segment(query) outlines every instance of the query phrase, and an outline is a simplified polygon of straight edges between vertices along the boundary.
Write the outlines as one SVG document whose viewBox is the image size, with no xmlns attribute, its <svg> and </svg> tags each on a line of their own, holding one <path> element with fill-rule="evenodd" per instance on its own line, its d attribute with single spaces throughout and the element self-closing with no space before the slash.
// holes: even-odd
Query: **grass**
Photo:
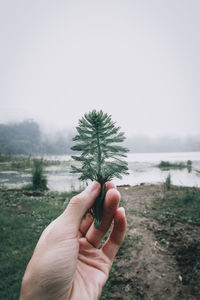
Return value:
<svg viewBox="0 0 200 300">
<path fill-rule="evenodd" d="M 169 173 L 165 181 L 164 186 L 167 190 L 170 190 L 171 186 L 171 176 Z"/>
<path fill-rule="evenodd" d="M 0 245 L 0 299 L 13 300 L 18 299 L 22 277 L 24 273 L 26 266 L 32 254 L 39 237 L 46 226 L 59 215 L 62 213 L 68 202 L 77 192 L 77 191 L 60 193 L 56 192 L 21 189 L 13 189 L 11 190 L 0 187 L 0 222 L 1 226 L 0 237 L 1 242 Z M 196 188 L 183 188 L 171 186 L 170 190 L 164 192 L 162 197 L 154 201 L 153 208 L 140 213 L 147 217 L 156 218 L 162 217 L 167 220 L 178 221 L 183 223 L 187 222 L 191 224 L 200 225 L 200 189 Z M 122 279 L 125 286 L 130 283 L 125 281 L 125 273 L 132 269 L 131 259 L 133 249 L 137 247 L 142 241 L 142 237 L 138 235 L 131 235 L 127 233 L 125 240 L 117 255 L 116 259 L 112 267 L 109 278 L 103 290 L 101 300 L 112 299 L 112 295 L 117 295 L 122 296 L 124 292 L 118 289 Z M 130 298 L 128 298 L 129 292 L 125 299 L 144 299 L 138 286 L 134 278 L 134 286 L 130 288 L 135 291 L 134 294 L 130 291 Z"/>
<path fill-rule="evenodd" d="M 179 274 L 182 276 L 183 294 L 187 291 L 189 294 L 187 299 L 192 299 L 189 295 L 194 296 L 194 299 L 199 299 L 200 281 L 199 282 L 200 274 L 200 247 L 199 238 L 200 214 L 200 188 L 179 187 L 171 186 L 170 191 L 164 193 L 163 197 L 155 200 L 153 204 L 153 212 L 150 213 L 149 216 L 157 219 L 161 226 L 157 229 L 154 229 L 154 233 L 161 246 L 165 246 L 173 256 L 177 265 Z"/>
<path fill-rule="evenodd" d="M 153 214 L 156 215 L 160 215 L 164 216 L 169 219 L 179 220 L 181 222 L 186 222 L 191 223 L 196 225 L 200 225 L 200 189 L 195 187 L 179 187 L 179 188 L 171 186 L 170 190 L 164 194 L 162 198 L 156 199 L 153 204 L 153 211 L 148 213 L 151 215 Z"/>
<path fill-rule="evenodd" d="M 31 156 L 13 155 L 1 155 L 0 153 L 0 171 L 23 171 L 31 169 L 34 167 L 34 162 L 35 158 Z M 67 164 L 70 163 L 66 161 L 52 160 L 47 160 L 43 159 L 43 166 L 46 167 L 59 165 L 63 164 Z"/>
<path fill-rule="evenodd" d="M 45 175 L 44 174 L 44 168 L 43 159 L 35 159 L 34 162 L 32 173 L 32 185 L 34 190 L 47 190 L 47 179 Z"/>
<path fill-rule="evenodd" d="M 38 190 L 24 189 L 9 189 L 1 187 L 0 190 L 0 222 L 1 226 L 0 237 L 1 242 L 0 245 L 0 279 L 0 299 L 12 300 L 19 299 L 19 295 L 22 278 L 27 264 L 30 259 L 36 244 L 42 232 L 47 225 L 58 216 L 61 214 L 69 201 L 79 191 L 66 192 L 62 193 Z M 132 249 L 140 240 L 141 236 L 132 236 L 127 234 L 124 242 L 118 254 L 118 259 L 128 262 L 131 256 Z M 120 271 L 118 265 L 114 264 L 111 271 L 111 275 L 103 291 L 102 299 L 110 299 L 111 293 L 110 287 L 116 288 L 114 282 Z"/>
<path fill-rule="evenodd" d="M 182 169 L 187 168 L 190 173 L 192 168 L 192 163 L 189 159 L 186 163 L 184 162 L 172 162 L 174 163 L 167 161 L 161 161 L 157 166 L 158 168 L 165 169 Z"/>
<path fill-rule="evenodd" d="M 163 194 L 160 198 L 155 198 L 150 208 L 140 211 L 133 210 L 129 211 L 134 215 L 139 216 L 143 216 L 149 218 L 164 219 L 167 221 L 176 221 L 184 223 L 194 224 L 195 225 L 200 226 L 200 188 L 194 187 L 182 187 L 174 186 L 170 184 L 170 189 L 166 189 L 166 183 L 165 181 L 163 190 Z"/>
<path fill-rule="evenodd" d="M 19 294 L 22 276 L 23 276 L 26 266 L 31 256 L 39 237 L 46 226 L 59 215 L 60 215 L 69 200 L 77 192 L 63 193 L 44 191 L 10 190 L 4 188 L 0 188 L 0 222 L 1 226 L 0 237 L 1 242 L 0 245 L 0 279 L 0 299 L 12 300 L 19 299 Z"/>
</svg>

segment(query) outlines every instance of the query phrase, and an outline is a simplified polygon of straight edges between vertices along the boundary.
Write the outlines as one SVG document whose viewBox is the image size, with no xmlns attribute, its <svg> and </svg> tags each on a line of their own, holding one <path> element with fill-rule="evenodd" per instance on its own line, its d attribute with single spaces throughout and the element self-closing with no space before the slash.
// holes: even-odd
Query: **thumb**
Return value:
<svg viewBox="0 0 200 300">
<path fill-rule="evenodd" d="M 92 206 L 100 192 L 101 188 L 100 184 L 97 182 L 93 182 L 92 184 L 87 187 L 84 191 L 77 195 L 72 198 L 69 203 L 63 214 L 64 217 L 68 225 L 69 224 L 73 224 L 77 227 L 76 229 L 78 230 L 83 217 L 89 208 Z"/>
</svg>

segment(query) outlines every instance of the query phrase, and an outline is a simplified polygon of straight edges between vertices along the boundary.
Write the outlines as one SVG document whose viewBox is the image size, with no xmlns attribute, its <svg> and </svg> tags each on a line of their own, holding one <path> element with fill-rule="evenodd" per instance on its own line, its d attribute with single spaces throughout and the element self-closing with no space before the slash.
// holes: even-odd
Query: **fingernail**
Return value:
<svg viewBox="0 0 200 300">
<path fill-rule="evenodd" d="M 89 185 L 87 189 L 89 189 L 91 192 L 97 190 L 99 187 L 99 183 L 96 181 L 93 182 Z"/>
<path fill-rule="evenodd" d="M 123 214 L 125 217 L 125 211 L 124 207 L 120 207 L 119 209 Z"/>
</svg>

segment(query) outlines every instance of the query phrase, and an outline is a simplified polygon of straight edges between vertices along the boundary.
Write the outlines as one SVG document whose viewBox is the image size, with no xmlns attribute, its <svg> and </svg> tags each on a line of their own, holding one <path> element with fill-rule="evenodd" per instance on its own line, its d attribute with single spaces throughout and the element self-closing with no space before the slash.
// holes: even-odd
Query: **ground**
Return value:
<svg viewBox="0 0 200 300">
<path fill-rule="evenodd" d="M 126 237 L 125 241 L 117 257 L 110 274 L 110 280 L 104 289 L 102 299 L 131 299 L 158 300 L 165 299 L 170 300 L 179 299 L 195 300 L 200 299 L 200 229 L 199 224 L 193 224 L 190 219 L 184 222 L 179 220 L 176 216 L 172 218 L 158 210 L 159 202 L 154 201 L 157 199 L 163 199 L 163 196 L 166 192 L 163 185 L 146 185 L 148 186 L 123 187 L 119 187 L 122 199 L 122 203 L 126 209 L 128 225 Z M 174 187 L 174 191 L 180 189 Z"/>
<path fill-rule="evenodd" d="M 190 188 L 183 188 L 171 186 L 168 192 L 165 185 L 142 185 L 132 187 L 128 186 L 118 187 L 121 194 L 121 201 L 120 205 L 125 207 L 127 218 L 127 231 L 125 240 L 113 264 L 108 281 L 103 290 L 101 300 L 117 299 L 130 300 L 195 300 L 200 299 L 200 189 Z M 74 193 L 61 193 L 46 191 L 35 191 L 0 188 L 0 222 L 1 226 L 0 237 L 0 279 L 0 299 L 11 300 L 19 299 L 19 293 L 22 276 L 38 239 L 44 228 L 63 211 Z"/>
</svg>

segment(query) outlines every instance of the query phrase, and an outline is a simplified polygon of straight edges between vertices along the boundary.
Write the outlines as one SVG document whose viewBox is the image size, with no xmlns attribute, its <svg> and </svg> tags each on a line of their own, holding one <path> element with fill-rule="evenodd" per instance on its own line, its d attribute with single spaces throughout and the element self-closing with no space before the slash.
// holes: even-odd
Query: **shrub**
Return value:
<svg viewBox="0 0 200 300">
<path fill-rule="evenodd" d="M 187 167 L 189 174 L 192 170 L 192 162 L 193 161 L 189 160 L 187 162 Z"/>
<path fill-rule="evenodd" d="M 32 181 L 33 189 L 45 190 L 48 189 L 47 186 L 47 179 L 45 175 L 44 176 L 44 172 L 43 159 L 34 159 L 33 164 Z"/>
<path fill-rule="evenodd" d="M 171 186 L 171 175 L 169 174 L 166 179 L 165 182 L 165 186 L 167 190 L 170 190 Z"/>
<path fill-rule="evenodd" d="M 157 167 L 165 169 L 180 169 L 187 168 L 187 165 L 182 162 L 176 162 L 172 163 L 167 161 L 161 161 L 160 164 L 157 165 Z"/>
</svg>

